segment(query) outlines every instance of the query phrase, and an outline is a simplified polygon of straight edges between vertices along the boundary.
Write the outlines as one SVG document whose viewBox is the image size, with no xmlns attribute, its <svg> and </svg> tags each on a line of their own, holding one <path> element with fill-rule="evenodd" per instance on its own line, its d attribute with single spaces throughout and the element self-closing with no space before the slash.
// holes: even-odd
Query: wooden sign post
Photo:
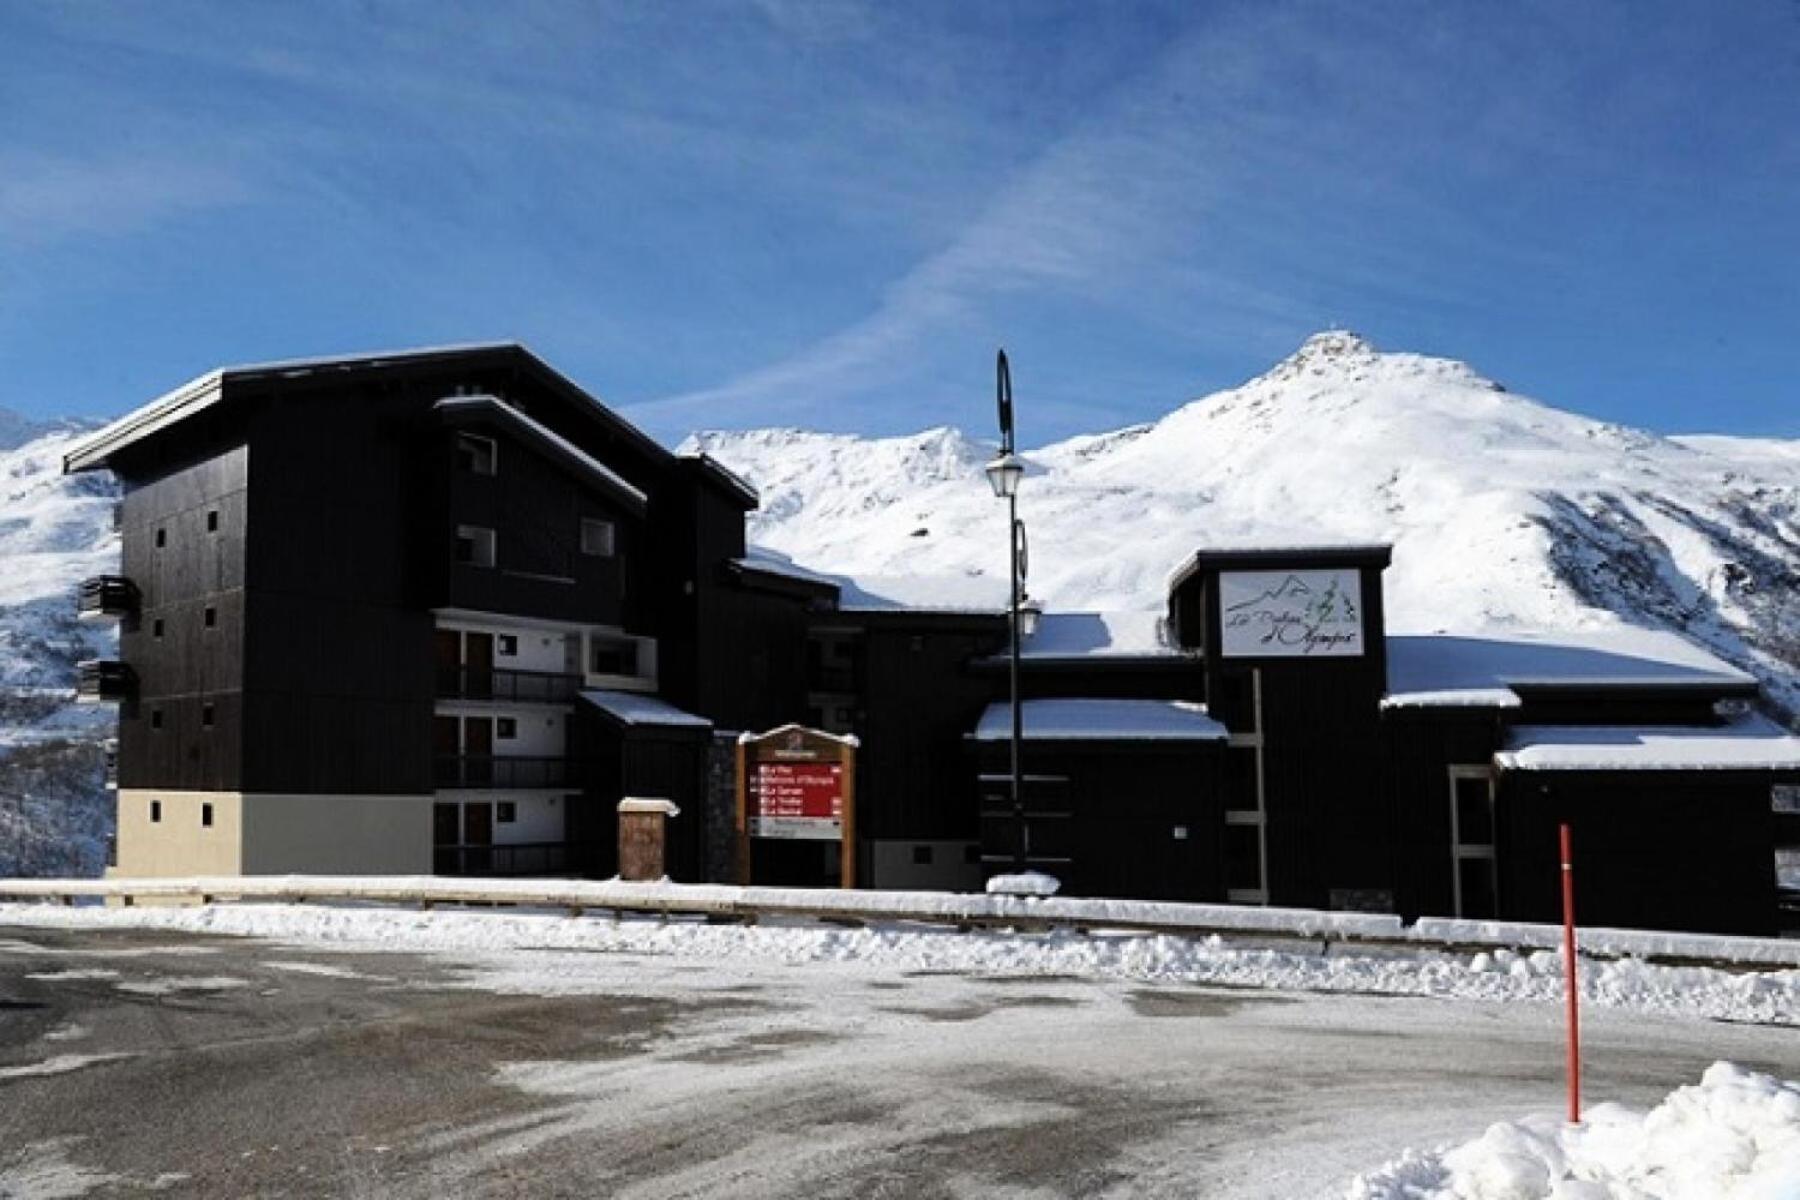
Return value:
<svg viewBox="0 0 1800 1200">
<path fill-rule="evenodd" d="M 856 847 L 855 826 L 855 752 L 859 741 L 853 736 L 839 736 L 791 724 L 762 734 L 741 734 L 737 746 L 737 825 L 739 881 L 750 883 L 752 839 L 840 841 L 840 886 L 855 888 Z"/>
</svg>

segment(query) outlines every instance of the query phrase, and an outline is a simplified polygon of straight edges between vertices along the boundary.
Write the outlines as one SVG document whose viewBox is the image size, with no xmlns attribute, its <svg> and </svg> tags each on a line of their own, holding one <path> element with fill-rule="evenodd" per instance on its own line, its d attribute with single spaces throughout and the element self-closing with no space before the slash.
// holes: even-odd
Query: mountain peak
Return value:
<svg viewBox="0 0 1800 1200">
<path fill-rule="evenodd" d="M 1293 362 L 1375 357 L 1379 352 L 1374 344 L 1362 336 L 1350 330 L 1333 328 L 1310 335 L 1287 361 Z"/>
</svg>

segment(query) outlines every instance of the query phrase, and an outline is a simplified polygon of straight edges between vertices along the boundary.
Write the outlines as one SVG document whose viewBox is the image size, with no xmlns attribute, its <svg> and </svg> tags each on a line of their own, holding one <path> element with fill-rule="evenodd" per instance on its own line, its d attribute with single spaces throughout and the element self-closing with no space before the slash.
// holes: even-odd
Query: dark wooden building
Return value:
<svg viewBox="0 0 1800 1200">
<path fill-rule="evenodd" d="M 132 875 L 277 871 L 613 874 L 618 800 L 636 794 L 675 801 L 668 865 L 675 879 L 729 878 L 731 739 L 794 722 L 858 736 L 857 875 L 867 887 L 968 889 L 1020 865 L 1056 874 L 1068 893 L 1537 920 L 1556 916 L 1556 826 L 1575 827 L 1587 923 L 1767 933 L 1776 919 L 1771 788 L 1800 780 L 1800 742 L 1755 712 L 1756 682 L 1673 634 L 1633 629 L 1579 633 L 1389 634 L 1383 609 L 1388 546 L 1209 549 L 1176 566 L 1161 612 L 1047 614 L 1021 648 L 1023 820 L 1013 803 L 1007 614 L 846 603 L 837 581 L 745 544 L 744 521 L 758 495 L 718 462 L 668 453 L 518 345 L 496 345 L 228 369 L 198 379 L 99 432 L 68 456 L 67 470 L 111 469 L 122 481 L 123 572 L 83 587 L 83 613 L 121 621 L 121 658 L 85 667 L 84 691 L 120 703 L 118 872 Z M 835 846 L 801 842 L 758 849 L 758 879 L 827 884 L 838 878 Z"/>
</svg>

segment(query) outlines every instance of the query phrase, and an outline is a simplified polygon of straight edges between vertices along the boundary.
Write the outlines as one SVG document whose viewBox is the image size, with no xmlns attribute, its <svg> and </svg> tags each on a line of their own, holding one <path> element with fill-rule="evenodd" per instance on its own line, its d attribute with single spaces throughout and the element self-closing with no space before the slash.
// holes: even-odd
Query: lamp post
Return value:
<svg viewBox="0 0 1800 1200">
<path fill-rule="evenodd" d="M 1014 453 L 1013 405 L 1009 363 L 1003 349 L 997 355 L 997 404 L 1001 434 L 1000 454 L 984 468 L 995 495 L 1008 501 L 1010 586 L 1009 595 L 1011 746 L 1011 795 L 1016 827 L 1015 871 L 1025 870 L 1029 851 L 1029 837 L 1025 820 L 1021 758 L 1022 714 L 1019 683 L 1023 590 L 1026 564 L 1023 526 L 1017 515 L 1017 491 L 1025 471 L 1022 460 Z"/>
</svg>

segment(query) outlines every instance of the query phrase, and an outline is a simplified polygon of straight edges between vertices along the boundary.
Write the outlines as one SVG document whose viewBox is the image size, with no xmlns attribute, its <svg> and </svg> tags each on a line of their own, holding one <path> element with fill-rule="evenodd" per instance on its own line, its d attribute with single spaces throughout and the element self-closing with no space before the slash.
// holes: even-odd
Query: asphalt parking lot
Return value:
<svg viewBox="0 0 1800 1200">
<path fill-rule="evenodd" d="M 158 931 L 70 931 L 0 926 L 0 1197 L 151 1194 L 213 1196 L 1047 1196 L 1102 1195 L 1303 1196 L 1340 1194 L 1349 1177 L 1409 1146 L 1464 1139 L 1493 1121 L 1560 1106 L 1560 1028 L 1553 1008 L 1120 984 L 1061 977 L 979 976 L 594 954 L 579 963 L 580 995 L 506 994 L 455 958 L 340 952 Z M 1793 1030 L 1597 1013 L 1589 1019 L 1589 1096 L 1647 1107 L 1721 1057 L 1792 1078 L 1800 1075 L 1800 1044 Z"/>
</svg>

